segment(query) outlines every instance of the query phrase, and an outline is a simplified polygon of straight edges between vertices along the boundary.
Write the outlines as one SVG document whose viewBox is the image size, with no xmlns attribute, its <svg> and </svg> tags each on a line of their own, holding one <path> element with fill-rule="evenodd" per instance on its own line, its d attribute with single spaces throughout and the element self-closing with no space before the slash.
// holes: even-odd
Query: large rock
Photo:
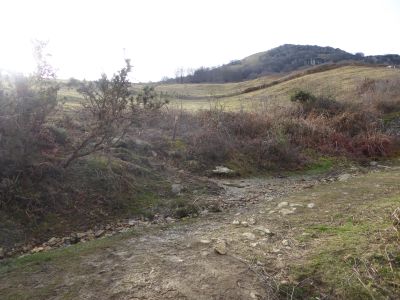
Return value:
<svg viewBox="0 0 400 300">
<path fill-rule="evenodd" d="M 212 172 L 214 173 L 212 174 L 219 175 L 231 175 L 235 173 L 234 171 L 226 167 L 222 166 L 217 166 Z"/>
</svg>

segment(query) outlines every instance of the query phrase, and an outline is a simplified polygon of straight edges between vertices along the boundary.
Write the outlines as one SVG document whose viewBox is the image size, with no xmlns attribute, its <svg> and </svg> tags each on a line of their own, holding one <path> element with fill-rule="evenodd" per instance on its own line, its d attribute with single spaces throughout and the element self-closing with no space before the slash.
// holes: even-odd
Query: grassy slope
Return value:
<svg viewBox="0 0 400 300">
<path fill-rule="evenodd" d="M 357 85 L 365 78 L 378 79 L 400 78 L 400 70 L 381 67 L 355 66 L 342 66 L 325 71 L 316 69 L 315 73 L 300 76 L 303 72 L 294 72 L 288 75 L 278 76 L 279 75 L 261 77 L 253 80 L 236 83 L 214 84 L 175 84 L 157 85 L 156 90 L 162 92 L 166 92 L 172 97 L 170 106 L 180 108 L 181 106 L 185 109 L 191 110 L 206 109 L 213 105 L 218 104 L 223 105 L 226 109 L 236 110 L 240 108 L 251 109 L 260 109 L 260 103 L 278 103 L 281 105 L 286 102 L 293 91 L 300 88 L 310 90 L 317 94 L 322 93 L 328 93 L 336 96 L 339 100 L 350 99 L 354 99 Z M 76 91 L 64 88 L 60 92 L 60 96 L 65 98 L 66 104 L 66 108 L 72 108 L 79 104 L 80 96 Z M 243 93 L 246 89 L 258 87 L 273 84 L 269 87 L 260 89 L 247 93 Z M 138 84 L 133 88 L 139 91 L 145 84 Z M 299 78 L 289 79 L 294 76 Z M 274 84 L 277 80 L 281 83 Z"/>
<path fill-rule="evenodd" d="M 176 98 L 171 102 L 178 107 L 182 104 L 183 108 L 191 110 L 205 109 L 210 107 L 210 102 L 208 98 L 211 96 L 220 96 L 218 103 L 229 109 L 237 109 L 243 107 L 247 109 L 252 108 L 258 109 L 261 103 L 274 103 L 278 102 L 281 105 L 287 101 L 291 93 L 297 89 L 303 89 L 312 90 L 315 94 L 328 93 L 334 95 L 340 100 L 353 99 L 356 95 L 356 87 L 364 78 L 379 79 L 400 78 L 400 70 L 381 67 L 351 66 L 344 66 L 338 68 L 306 75 L 294 79 L 288 80 L 281 78 L 282 82 L 275 85 L 248 93 L 242 93 L 245 89 L 270 83 L 278 79 L 275 77 L 264 77 L 249 81 L 238 83 L 216 84 L 209 84 L 159 85 L 156 90 L 168 92 L 172 95 L 180 95 L 182 100 Z M 198 97 L 194 100 L 192 97 Z"/>
</svg>

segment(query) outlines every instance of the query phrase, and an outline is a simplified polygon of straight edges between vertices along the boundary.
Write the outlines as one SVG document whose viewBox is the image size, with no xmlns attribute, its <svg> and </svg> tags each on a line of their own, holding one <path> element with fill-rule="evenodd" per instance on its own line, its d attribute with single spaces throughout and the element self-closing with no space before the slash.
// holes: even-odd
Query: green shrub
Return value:
<svg viewBox="0 0 400 300">
<path fill-rule="evenodd" d="M 291 95 L 290 100 L 293 102 L 298 102 L 302 104 L 308 104 L 313 103 L 316 99 L 316 98 L 312 93 L 302 90 L 297 90 Z"/>
<path fill-rule="evenodd" d="M 54 139 L 57 144 L 64 145 L 66 144 L 68 137 L 68 135 L 66 129 L 61 127 L 58 127 L 54 125 L 51 125 L 47 127 L 54 138 Z"/>
<path fill-rule="evenodd" d="M 329 116 L 335 115 L 339 113 L 344 111 L 345 108 L 343 104 L 337 101 L 331 96 L 316 96 L 309 92 L 301 90 L 299 90 L 292 95 L 290 99 L 292 102 L 296 102 L 300 104 L 304 115 L 308 115 L 312 113 L 317 114 L 321 114 Z"/>
</svg>

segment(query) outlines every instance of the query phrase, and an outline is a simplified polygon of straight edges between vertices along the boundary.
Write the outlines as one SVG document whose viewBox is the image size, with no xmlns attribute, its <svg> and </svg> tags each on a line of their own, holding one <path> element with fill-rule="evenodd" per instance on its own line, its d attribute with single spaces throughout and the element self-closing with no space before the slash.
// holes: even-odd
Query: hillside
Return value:
<svg viewBox="0 0 400 300">
<path fill-rule="evenodd" d="M 283 74 L 313 66 L 332 63 L 357 62 L 371 64 L 400 65 L 400 56 L 393 54 L 384 55 L 364 56 L 362 53 L 352 54 L 337 48 L 306 45 L 298 45 L 286 44 L 267 51 L 254 54 L 240 60 L 236 60 L 219 67 L 209 68 L 200 68 L 195 70 L 193 74 L 177 79 L 179 83 L 213 83 L 236 82 L 253 79 L 262 76 L 276 74 Z"/>
<path fill-rule="evenodd" d="M 384 67 L 379 67 L 355 65 L 338 65 L 325 68 L 321 66 L 299 72 L 294 72 L 285 76 L 265 76 L 252 80 L 236 83 L 214 84 L 164 84 L 156 86 L 156 90 L 170 94 L 172 98 L 172 106 L 182 107 L 191 110 L 206 109 L 210 107 L 210 103 L 217 103 L 230 110 L 236 110 L 240 108 L 251 109 L 253 108 L 258 109 L 260 105 L 275 103 L 281 105 L 287 103 L 291 94 L 298 89 L 304 89 L 311 90 L 319 94 L 328 93 L 338 98 L 338 100 L 349 100 L 354 101 L 357 97 L 357 87 L 367 78 L 375 80 L 400 79 L 400 69 L 392 69 Z"/>
</svg>

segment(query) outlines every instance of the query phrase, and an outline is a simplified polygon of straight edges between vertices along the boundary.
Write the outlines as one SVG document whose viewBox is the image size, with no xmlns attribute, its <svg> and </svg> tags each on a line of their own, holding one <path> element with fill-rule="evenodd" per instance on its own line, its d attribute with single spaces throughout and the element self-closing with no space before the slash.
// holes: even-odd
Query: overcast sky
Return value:
<svg viewBox="0 0 400 300">
<path fill-rule="evenodd" d="M 367 55 L 374 54 L 400 53 L 399 31 L 400 27 L 400 0 L 394 0 L 269 0 L 224 1 L 220 0 L 106 0 L 45 0 L 0 0 L 0 26 L 1 30 L 0 59 L 0 68 L 28 72 L 33 69 L 31 39 L 48 40 L 53 64 L 58 70 L 58 78 L 71 77 L 93 79 L 103 72 L 110 73 L 122 66 L 124 56 L 131 58 L 134 67 L 132 77 L 136 81 L 158 81 L 164 76 L 173 76 L 177 67 L 196 68 L 202 66 L 215 66 L 284 44 L 309 44 L 339 48 L 352 53 L 363 52 Z"/>
</svg>

